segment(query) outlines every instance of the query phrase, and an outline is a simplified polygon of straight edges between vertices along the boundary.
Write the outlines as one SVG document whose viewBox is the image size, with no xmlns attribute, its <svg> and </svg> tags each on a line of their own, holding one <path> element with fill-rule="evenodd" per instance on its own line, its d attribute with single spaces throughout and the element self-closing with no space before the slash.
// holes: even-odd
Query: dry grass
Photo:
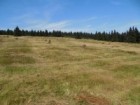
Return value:
<svg viewBox="0 0 140 105">
<path fill-rule="evenodd" d="M 19 38 L 12 37 L 0 36 L 0 105 L 140 105 L 140 44 L 131 44 L 125 43 L 109 42 L 90 40 L 82 39 L 78 40 L 70 38 L 63 38 L 41 37 L 17 37 Z M 51 40 L 51 43 L 47 42 Z"/>
</svg>

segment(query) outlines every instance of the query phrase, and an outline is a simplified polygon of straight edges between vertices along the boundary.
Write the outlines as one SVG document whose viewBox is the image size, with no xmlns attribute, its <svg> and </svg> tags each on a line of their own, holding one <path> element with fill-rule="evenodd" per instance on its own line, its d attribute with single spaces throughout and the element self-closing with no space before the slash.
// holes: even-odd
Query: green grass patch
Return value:
<svg viewBox="0 0 140 105">
<path fill-rule="evenodd" d="M 21 43 L 16 45 L 16 44 L 14 41 L 11 45 L 7 46 L 4 48 L 0 50 L 0 64 L 3 65 L 8 65 L 16 63 L 23 64 L 31 64 L 35 63 L 35 59 L 33 57 L 29 56 L 26 55 L 32 53 L 32 51 L 30 47 L 29 47 L 25 44 L 21 42 Z"/>
<path fill-rule="evenodd" d="M 19 73 L 17 74 L 21 73 L 20 74 L 24 73 L 35 72 L 37 70 L 35 68 L 27 66 L 28 67 L 24 66 L 8 66 L 4 67 L 4 70 L 2 71 L 12 74 L 16 74 Z"/>
<path fill-rule="evenodd" d="M 46 59 L 51 61 L 54 62 L 58 62 L 71 61 L 76 61 L 82 58 L 83 57 L 75 57 L 69 54 L 69 52 L 65 51 L 53 50 L 55 51 L 46 51 L 46 53 L 44 55 Z"/>
<path fill-rule="evenodd" d="M 137 55 L 138 53 L 134 51 L 130 51 L 120 50 L 121 49 L 117 50 L 117 52 L 129 55 Z"/>
<path fill-rule="evenodd" d="M 0 64 L 3 65 L 8 65 L 17 63 L 18 64 L 31 64 L 35 63 L 35 59 L 33 57 L 21 55 L 7 55 L 3 56 L 0 56 Z"/>
<path fill-rule="evenodd" d="M 117 74 L 117 76 L 122 77 L 127 77 L 131 76 L 135 77 L 140 75 L 140 65 L 134 65 L 136 64 L 132 65 L 122 65 L 114 69 L 113 72 Z"/>
<path fill-rule="evenodd" d="M 18 85 L 15 85 L 16 83 L 13 85 L 13 82 L 12 84 L 10 83 L 4 87 L 5 89 L 4 88 L 0 94 L 0 101 L 1 99 L 0 104 L 3 105 L 24 105 L 25 103 L 25 101 L 26 103 L 29 97 L 29 95 L 28 94 L 23 92 L 18 92 L 20 91 L 16 90 L 16 86 Z"/>
<path fill-rule="evenodd" d="M 31 53 L 32 51 L 29 47 L 25 46 L 18 46 L 20 47 L 16 47 L 8 49 L 7 48 L 7 52 L 19 54 L 22 53 L 26 54 L 24 53 Z"/>
<path fill-rule="evenodd" d="M 31 48 L 26 45 L 22 45 L 24 46 L 6 46 L 5 48 L 3 47 L 4 48 L 0 50 L 0 54 L 2 55 L 13 54 L 21 54 L 32 53 L 32 52 Z"/>
<path fill-rule="evenodd" d="M 140 105 L 140 87 L 136 87 L 136 88 L 130 90 L 126 95 L 124 99 L 124 100 L 127 104 L 128 105 Z"/>
<path fill-rule="evenodd" d="M 7 80 L 0 80 L 0 92 L 4 87 L 5 85 L 9 83 L 9 81 Z"/>
<path fill-rule="evenodd" d="M 107 87 L 105 86 L 110 85 L 110 87 L 113 82 L 109 81 L 106 81 L 101 78 L 97 78 L 97 77 L 94 78 L 95 75 L 93 74 L 82 74 L 78 73 L 80 74 L 70 75 L 64 75 L 61 77 L 60 75 L 58 79 L 57 77 L 55 78 L 50 78 L 48 81 L 48 91 L 49 89 L 51 94 L 52 93 L 56 95 L 57 96 L 68 96 L 76 93 L 82 91 L 87 91 L 88 89 L 88 91 L 98 87 Z"/>
<path fill-rule="evenodd" d="M 109 66 L 110 63 L 106 60 L 107 61 L 101 60 L 95 60 L 97 61 L 93 62 L 95 67 L 97 66 L 98 67 L 102 67 Z"/>
</svg>

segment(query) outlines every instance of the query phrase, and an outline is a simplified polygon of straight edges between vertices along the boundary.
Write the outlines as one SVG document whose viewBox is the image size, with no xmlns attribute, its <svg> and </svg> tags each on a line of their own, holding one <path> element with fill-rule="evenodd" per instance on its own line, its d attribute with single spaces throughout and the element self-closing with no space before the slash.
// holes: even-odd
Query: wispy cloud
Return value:
<svg viewBox="0 0 140 105">
<path fill-rule="evenodd" d="M 24 29 L 31 30 L 31 29 L 36 30 L 46 30 L 46 29 L 50 31 L 54 30 L 71 31 L 77 31 L 88 32 L 103 31 L 107 31 L 107 32 L 112 30 L 113 29 L 117 29 L 115 30 L 122 32 L 129 28 L 127 27 L 134 26 L 139 26 L 140 28 L 140 22 L 132 22 L 124 25 L 114 24 L 112 26 L 108 20 L 112 17 L 110 16 L 93 16 L 85 18 L 73 19 L 70 20 L 68 19 L 55 20 L 54 18 L 56 14 L 62 10 L 63 10 L 63 7 L 59 4 L 50 4 L 45 7 L 44 6 L 41 12 L 35 10 L 31 11 L 28 12 L 19 16 L 17 16 L 13 18 L 11 18 L 12 23 L 13 21 L 13 26 L 20 25 L 18 26 Z M 114 0 L 110 2 L 114 5 L 121 5 L 121 3 L 117 1 L 119 0 Z"/>
<path fill-rule="evenodd" d="M 40 30 L 47 29 L 47 28 L 51 30 L 53 28 L 59 29 L 67 24 L 68 22 L 64 20 L 58 21 L 56 22 L 55 23 L 53 18 L 54 18 L 56 14 L 62 10 L 62 8 L 61 4 L 57 3 L 57 0 L 47 0 L 47 3 L 41 6 L 41 8 L 39 10 L 35 7 L 29 8 L 31 7 L 27 7 L 27 12 L 23 13 L 18 13 L 20 14 L 15 16 L 11 18 L 10 19 L 11 23 L 10 24 L 14 27 L 18 25 L 20 27 L 26 29 L 36 29 Z M 39 2 L 44 2 L 44 0 L 40 0 Z"/>
<path fill-rule="evenodd" d="M 49 21 L 46 19 L 41 20 L 37 19 L 35 19 L 37 20 L 33 19 L 30 21 L 28 21 L 28 23 L 29 25 L 23 28 L 28 29 L 33 29 L 42 30 L 46 30 L 46 29 L 50 31 L 55 30 L 70 31 L 76 31 L 89 32 L 93 32 L 97 31 L 102 30 L 106 31 L 108 27 L 107 28 L 108 24 L 108 23 L 101 24 L 101 23 L 97 25 L 96 21 L 102 19 L 102 18 L 106 18 L 106 16 L 101 17 L 97 17 L 94 16 L 86 18 L 85 19 L 73 20 L 63 20 L 54 22 L 50 21 Z"/>
<path fill-rule="evenodd" d="M 51 21 L 47 18 L 40 19 L 40 18 L 35 17 L 35 15 L 31 14 L 22 14 L 24 15 L 15 18 L 15 21 L 13 21 L 15 24 L 19 22 L 20 24 L 21 20 L 23 24 L 24 22 L 24 25 L 20 26 L 21 28 L 29 30 L 46 30 L 46 29 L 50 31 L 55 30 L 70 31 L 74 31 L 72 32 L 77 31 L 88 32 L 105 31 L 109 32 L 110 31 L 114 29 L 115 29 L 120 32 L 126 31 L 126 29 L 127 29 L 131 26 L 135 26 L 140 27 L 140 22 L 133 22 L 121 25 L 119 24 L 111 24 L 108 22 L 97 22 L 95 21 L 99 21 L 103 19 L 103 18 L 107 18 L 107 16 L 97 17 L 94 16 L 82 19 L 76 20 L 78 19 L 74 20 L 65 20 Z M 51 16 L 50 17 L 51 19 Z"/>
<path fill-rule="evenodd" d="M 31 29 L 38 30 L 46 30 L 46 29 L 50 31 L 55 30 L 70 31 L 87 31 L 85 32 L 91 31 L 92 26 L 91 23 L 92 22 L 93 22 L 98 18 L 94 16 L 83 19 L 69 20 L 63 20 L 53 21 L 49 18 L 53 18 L 52 12 L 50 12 L 50 13 L 46 15 L 48 16 L 44 16 L 44 18 L 42 18 L 36 17 L 37 13 L 31 13 L 33 14 L 27 13 L 23 14 L 20 16 L 12 18 L 12 20 L 14 27 L 18 24 L 20 28 L 31 30 Z M 53 10 L 55 11 L 54 13 L 58 11 Z M 21 23 L 21 27 L 20 25 Z"/>
<path fill-rule="evenodd" d="M 50 31 L 55 30 L 61 30 L 65 28 L 66 26 L 67 28 L 70 23 L 70 21 L 66 20 L 62 20 L 64 21 L 54 22 L 49 22 L 45 21 L 47 22 L 43 21 L 41 22 L 40 20 L 40 22 L 33 25 L 30 25 L 26 27 L 23 28 L 27 29 L 31 29 L 42 30 L 46 30 L 46 29 Z"/>
<path fill-rule="evenodd" d="M 48 30 L 54 30 L 52 29 L 60 30 L 69 26 L 70 25 L 70 21 L 68 20 L 63 20 L 65 21 L 61 21 L 57 22 L 48 24 L 46 27 Z"/>
</svg>

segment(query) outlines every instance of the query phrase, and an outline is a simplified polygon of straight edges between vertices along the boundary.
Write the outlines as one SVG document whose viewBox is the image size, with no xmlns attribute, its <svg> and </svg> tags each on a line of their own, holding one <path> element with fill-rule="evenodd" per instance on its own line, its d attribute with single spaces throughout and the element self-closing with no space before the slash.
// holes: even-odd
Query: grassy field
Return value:
<svg viewBox="0 0 140 105">
<path fill-rule="evenodd" d="M 0 36 L 0 105 L 140 105 L 140 44 L 134 44 L 111 42 L 98 41 L 92 40 L 80 39 L 64 38 L 42 37 L 20 37 L 4 36 Z M 51 40 L 51 43 L 48 41 Z"/>
</svg>

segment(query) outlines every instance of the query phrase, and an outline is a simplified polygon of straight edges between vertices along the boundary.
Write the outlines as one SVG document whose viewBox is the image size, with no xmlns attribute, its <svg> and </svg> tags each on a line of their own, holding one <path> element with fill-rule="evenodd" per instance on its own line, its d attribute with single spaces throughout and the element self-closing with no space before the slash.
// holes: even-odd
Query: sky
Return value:
<svg viewBox="0 0 140 105">
<path fill-rule="evenodd" d="M 108 32 L 115 29 L 116 30 L 120 32 L 123 32 L 129 29 L 129 27 L 134 26 L 140 29 L 140 0 L 0 0 L 0 29 L 14 29 L 18 25 L 20 29 L 33 30 L 46 30 L 46 29 L 50 31 L 55 30 L 68 31 L 78 31 L 87 32 L 106 31 Z"/>
</svg>

